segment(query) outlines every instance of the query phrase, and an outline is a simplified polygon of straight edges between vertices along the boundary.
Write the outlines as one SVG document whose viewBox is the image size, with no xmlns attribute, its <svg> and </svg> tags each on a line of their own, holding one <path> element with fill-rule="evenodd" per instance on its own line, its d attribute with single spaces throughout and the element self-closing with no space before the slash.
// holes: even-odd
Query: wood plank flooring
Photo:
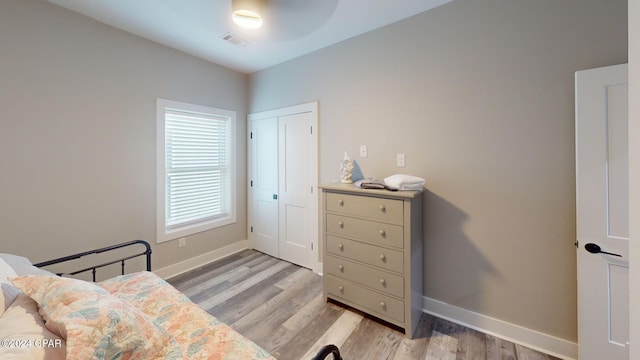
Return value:
<svg viewBox="0 0 640 360">
<path fill-rule="evenodd" d="M 322 278 L 311 271 L 253 250 L 246 250 L 168 281 L 207 311 L 262 347 L 280 360 L 310 360 L 322 345 L 337 344 L 345 360 L 376 360 L 380 359 L 401 360 L 417 359 L 424 360 L 552 360 L 556 358 L 450 322 L 424 313 L 421 317 L 416 338 L 412 340 L 406 338 L 402 332 L 383 324 L 363 313 L 332 303 L 326 303 L 322 293 Z"/>
</svg>

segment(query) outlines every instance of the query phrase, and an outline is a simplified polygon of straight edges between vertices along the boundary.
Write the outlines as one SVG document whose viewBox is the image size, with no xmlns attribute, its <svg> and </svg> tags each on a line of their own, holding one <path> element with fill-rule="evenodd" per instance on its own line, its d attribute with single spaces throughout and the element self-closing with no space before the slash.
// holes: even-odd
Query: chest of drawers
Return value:
<svg viewBox="0 0 640 360">
<path fill-rule="evenodd" d="M 322 186 L 323 222 L 323 253 L 324 293 L 325 297 L 365 312 L 404 329 L 406 336 L 412 338 L 422 311 L 422 193 L 418 191 L 402 191 L 370 190 L 360 189 L 350 184 L 331 184 Z"/>
</svg>

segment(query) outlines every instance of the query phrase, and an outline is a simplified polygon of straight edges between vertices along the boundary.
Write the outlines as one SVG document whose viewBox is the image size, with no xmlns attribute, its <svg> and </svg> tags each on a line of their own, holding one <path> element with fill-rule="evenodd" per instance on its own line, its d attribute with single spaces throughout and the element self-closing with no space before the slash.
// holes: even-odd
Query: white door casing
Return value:
<svg viewBox="0 0 640 360">
<path fill-rule="evenodd" d="M 252 248 L 311 269 L 317 272 L 321 270 L 318 260 L 318 240 L 319 236 L 318 219 L 318 136 L 317 132 L 318 116 L 318 104 L 314 102 L 285 108 L 250 114 L 248 118 L 250 132 L 249 151 L 249 241 Z M 258 178 L 268 176 L 268 186 Z M 267 136 L 269 140 L 259 139 Z"/>
<path fill-rule="evenodd" d="M 579 359 L 584 360 L 625 360 L 629 358 L 629 316 L 628 197 L 628 101 L 627 64 L 576 72 L 576 185 L 578 303 L 578 327 Z"/>
</svg>

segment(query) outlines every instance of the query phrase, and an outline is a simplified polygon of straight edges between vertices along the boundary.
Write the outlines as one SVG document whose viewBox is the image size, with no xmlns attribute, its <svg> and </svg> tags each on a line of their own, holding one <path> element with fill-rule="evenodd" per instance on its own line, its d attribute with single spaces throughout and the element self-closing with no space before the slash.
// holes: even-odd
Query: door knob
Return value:
<svg viewBox="0 0 640 360">
<path fill-rule="evenodd" d="M 272 197 L 274 200 L 277 200 L 278 196 L 277 194 L 273 194 Z"/>
<path fill-rule="evenodd" d="M 614 256 L 618 257 L 622 257 L 622 255 L 603 251 L 599 245 L 592 243 L 589 243 L 585 244 L 585 250 L 586 250 L 591 253 L 595 254 L 600 253 Z"/>
</svg>

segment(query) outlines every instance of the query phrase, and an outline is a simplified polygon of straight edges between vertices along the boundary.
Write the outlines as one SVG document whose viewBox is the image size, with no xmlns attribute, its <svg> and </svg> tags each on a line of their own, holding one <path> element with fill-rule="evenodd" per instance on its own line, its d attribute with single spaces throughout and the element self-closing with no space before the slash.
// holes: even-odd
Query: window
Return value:
<svg viewBox="0 0 640 360">
<path fill-rule="evenodd" d="M 235 156 L 232 145 L 235 138 L 235 112 L 226 110 L 182 103 L 157 98 L 157 177 L 158 229 L 157 242 L 163 242 L 236 222 L 235 199 Z"/>
</svg>

